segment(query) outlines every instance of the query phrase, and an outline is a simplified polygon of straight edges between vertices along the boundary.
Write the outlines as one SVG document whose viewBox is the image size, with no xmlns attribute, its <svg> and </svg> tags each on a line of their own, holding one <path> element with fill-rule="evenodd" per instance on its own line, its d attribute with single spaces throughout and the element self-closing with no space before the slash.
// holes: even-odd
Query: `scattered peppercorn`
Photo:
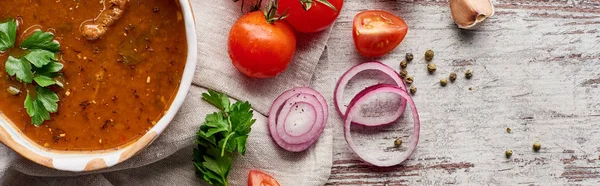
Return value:
<svg viewBox="0 0 600 186">
<path fill-rule="evenodd" d="M 427 66 L 428 71 L 430 74 L 435 72 L 437 68 L 435 63 L 429 63 Z"/>
<path fill-rule="evenodd" d="M 472 87 L 469 87 L 468 90 L 471 91 L 473 90 Z"/>
<path fill-rule="evenodd" d="M 465 75 L 466 78 L 469 79 L 473 76 L 472 71 L 473 70 L 470 69 L 466 70 Z"/>
<path fill-rule="evenodd" d="M 506 131 L 507 133 L 511 133 L 511 128 L 508 128 L 507 126 Z"/>
<path fill-rule="evenodd" d="M 434 56 L 434 52 L 430 49 L 426 51 L 425 55 L 425 59 L 426 61 L 430 61 L 432 60 Z"/>
<path fill-rule="evenodd" d="M 402 69 L 399 74 L 402 78 L 407 78 L 405 77 L 409 74 L 408 73 L 406 69 Z"/>
<path fill-rule="evenodd" d="M 449 81 L 445 78 L 442 78 L 440 81 L 440 85 L 442 86 L 446 86 L 448 82 Z"/>
<path fill-rule="evenodd" d="M 457 76 L 458 75 L 454 72 L 451 72 L 449 76 L 450 81 L 453 82 L 456 80 Z"/>
<path fill-rule="evenodd" d="M 411 85 L 410 89 L 410 93 L 414 95 L 417 91 L 417 88 L 413 85 Z"/>
<path fill-rule="evenodd" d="M 414 80 L 414 77 L 413 76 L 409 76 L 405 78 L 405 82 L 408 84 L 412 84 Z"/>
<path fill-rule="evenodd" d="M 402 69 L 406 68 L 407 66 L 407 62 L 408 61 L 405 60 L 401 61 L 400 66 Z"/>
<path fill-rule="evenodd" d="M 397 148 L 401 146 L 403 142 L 401 138 L 397 138 L 394 142 L 394 146 Z"/>
<path fill-rule="evenodd" d="M 410 62 L 410 61 L 414 60 L 412 59 L 414 58 L 412 53 L 406 53 L 405 57 L 406 61 Z"/>
<path fill-rule="evenodd" d="M 537 141 L 533 144 L 533 148 L 535 152 L 538 152 L 541 148 L 541 143 L 538 141 Z"/>
<path fill-rule="evenodd" d="M 506 158 L 510 158 L 511 157 L 513 153 L 512 150 L 509 149 L 505 151 L 505 154 Z"/>
</svg>

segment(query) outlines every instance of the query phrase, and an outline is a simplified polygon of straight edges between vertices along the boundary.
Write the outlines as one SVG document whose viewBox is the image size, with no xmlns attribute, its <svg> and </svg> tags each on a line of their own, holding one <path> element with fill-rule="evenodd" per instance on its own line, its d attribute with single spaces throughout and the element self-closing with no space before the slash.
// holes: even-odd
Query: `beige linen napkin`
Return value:
<svg viewBox="0 0 600 186">
<path fill-rule="evenodd" d="M 247 143 L 248 150 L 246 156 L 237 156 L 234 161 L 233 170 L 230 175 L 230 185 L 246 185 L 249 169 L 259 169 L 276 177 L 282 185 L 322 185 L 327 182 L 332 164 L 332 124 L 328 123 L 320 139 L 307 151 L 299 153 L 290 153 L 278 147 L 272 140 L 268 131 L 266 114 L 272 102 L 279 94 L 288 89 L 299 86 L 309 86 L 317 63 L 327 63 L 327 55 L 324 51 L 330 29 L 314 34 L 297 34 L 298 48 L 293 61 L 287 70 L 276 78 L 260 80 L 245 77 L 233 67 L 227 53 L 227 33 L 237 18 L 242 15 L 239 2 L 235 3 L 230 0 L 192 0 L 197 25 L 199 54 L 198 65 L 192 87 L 184 104 L 176 117 L 165 132 L 152 144 L 135 157 L 114 167 L 89 173 L 78 173 L 58 171 L 38 165 L 23 158 L 0 144 L 0 184 L 5 185 L 78 185 L 138 185 L 206 185 L 204 181 L 195 177 L 191 154 L 194 147 L 195 133 L 203 122 L 205 115 L 217 110 L 201 99 L 201 94 L 208 88 L 224 92 L 233 98 L 248 101 L 253 105 L 256 120 Z M 330 106 L 333 102 L 328 98 Z"/>
</svg>

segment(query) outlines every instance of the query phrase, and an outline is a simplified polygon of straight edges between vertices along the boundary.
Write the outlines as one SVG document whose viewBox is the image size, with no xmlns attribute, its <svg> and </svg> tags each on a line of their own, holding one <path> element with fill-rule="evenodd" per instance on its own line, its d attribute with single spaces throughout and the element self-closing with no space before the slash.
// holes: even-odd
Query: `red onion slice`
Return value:
<svg viewBox="0 0 600 186">
<path fill-rule="evenodd" d="M 305 117 L 304 112 L 308 112 L 307 115 L 311 116 L 315 116 L 318 114 L 322 114 L 322 111 L 317 111 L 313 106 L 308 103 L 304 102 L 296 102 L 290 107 L 290 111 L 285 117 L 283 113 L 280 114 L 278 119 L 280 118 L 284 120 L 284 125 L 278 125 L 283 126 L 283 130 L 285 130 L 288 135 L 296 137 L 301 136 L 307 133 L 314 128 L 314 124 L 318 119 L 315 117 Z M 285 108 L 281 110 L 287 110 Z"/>
<path fill-rule="evenodd" d="M 390 77 L 394 81 L 397 86 L 405 91 L 407 90 L 405 85 L 398 73 L 388 66 L 380 62 L 367 62 L 354 66 L 344 73 L 338 81 L 334 93 L 334 100 L 336 107 L 336 109 L 342 118 L 345 118 L 345 114 L 347 109 L 343 104 L 344 96 L 344 90 L 351 79 L 359 73 L 368 70 L 377 70 L 385 74 Z M 401 116 L 404 111 L 406 107 L 406 100 L 402 99 L 401 102 L 401 106 L 395 111 L 393 115 L 386 116 L 382 116 L 378 117 L 378 120 L 373 120 L 373 118 L 366 117 L 362 117 L 358 116 L 353 119 L 353 123 L 355 124 L 367 126 L 378 126 L 387 124 L 391 123 L 396 120 Z M 358 93 L 355 97 L 359 96 Z"/>
<path fill-rule="evenodd" d="M 316 134 L 320 134 L 320 130 L 324 129 L 324 119 L 323 108 L 314 95 L 306 94 L 297 94 L 291 98 L 288 99 L 277 117 L 277 132 L 282 139 L 287 143 L 292 144 L 301 144 L 313 140 L 313 138 L 318 138 L 319 135 L 313 135 Z M 308 131 L 294 136 L 295 131 L 290 131 L 290 127 L 287 126 L 295 124 L 302 124 L 298 127 L 302 131 Z M 299 104 L 308 105 L 314 112 L 305 112 L 295 109 L 303 109 L 295 107 Z M 298 123 L 306 119 L 312 120 L 315 122 L 309 123 Z"/>
<path fill-rule="evenodd" d="M 364 161 L 373 165 L 381 167 L 390 167 L 401 163 L 407 159 L 414 151 L 418 143 L 420 131 L 420 122 L 417 109 L 412 99 L 404 89 L 390 85 L 376 85 L 364 90 L 359 94 L 360 96 L 355 97 L 350 104 L 346 112 L 346 116 L 344 124 L 344 134 L 346 141 L 355 154 Z M 359 106 L 366 101 L 369 96 L 372 96 L 378 93 L 392 93 L 397 94 L 407 100 L 407 102 L 411 109 L 414 123 L 413 136 L 413 140 L 411 140 L 406 151 L 401 155 L 391 159 L 383 160 L 366 155 L 373 152 L 357 151 L 357 146 L 352 137 L 350 130 L 354 118 L 360 110 Z"/>
<path fill-rule="evenodd" d="M 323 131 L 328 117 L 328 109 L 327 104 L 323 96 L 313 89 L 306 87 L 299 87 L 287 91 L 281 94 L 273 103 L 269 112 L 268 125 L 271 136 L 276 143 L 282 148 L 292 152 L 299 152 L 308 149 L 318 138 Z M 304 138 L 300 140 L 291 135 L 285 131 L 285 127 L 281 127 L 278 131 L 279 125 L 285 125 L 286 122 L 292 122 L 288 114 L 290 113 L 283 108 L 291 103 L 292 107 L 295 103 L 306 104 L 310 104 L 315 110 L 315 114 L 320 113 L 321 117 L 315 116 L 314 126 L 310 127 L 310 131 L 300 136 L 306 136 L 311 138 Z M 304 98 L 296 102 L 294 97 L 298 98 L 302 95 L 307 95 L 305 100 Z M 281 136 L 287 136 L 285 141 Z M 281 117 L 282 113 L 284 113 L 286 117 Z M 290 144 L 286 141 L 295 142 Z M 303 114 L 311 113 L 309 112 L 304 112 Z"/>
</svg>

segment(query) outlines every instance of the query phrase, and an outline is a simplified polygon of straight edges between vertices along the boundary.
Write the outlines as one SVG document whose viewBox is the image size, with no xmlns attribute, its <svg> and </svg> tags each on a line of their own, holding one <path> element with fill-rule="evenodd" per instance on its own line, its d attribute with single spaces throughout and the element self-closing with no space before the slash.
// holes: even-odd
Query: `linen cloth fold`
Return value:
<svg viewBox="0 0 600 186">
<path fill-rule="evenodd" d="M 194 176 L 195 168 L 191 162 L 196 132 L 204 121 L 205 115 L 214 112 L 216 108 L 202 100 L 201 95 L 210 88 L 225 93 L 234 99 L 248 101 L 252 104 L 257 121 L 253 126 L 247 142 L 247 152 L 245 156 L 235 156 L 233 168 L 229 178 L 230 185 L 246 185 L 249 170 L 256 169 L 269 173 L 283 185 L 322 185 L 327 182 L 332 164 L 332 124 L 328 123 L 319 140 L 309 149 L 300 153 L 293 153 L 283 150 L 272 141 L 268 129 L 266 115 L 273 100 L 284 91 L 294 87 L 311 85 L 311 80 L 317 65 L 328 61 L 325 45 L 329 36 L 330 29 L 314 34 L 297 34 L 297 49 L 294 59 L 286 71 L 275 78 L 262 80 L 249 78 L 238 72 L 232 64 L 227 52 L 227 39 L 230 27 L 242 14 L 239 3 L 228 0 L 191 0 L 195 16 L 198 40 L 198 64 L 192 86 L 185 102 L 175 118 L 159 138 L 139 154 L 126 161 L 111 168 L 90 172 L 69 172 L 59 171 L 41 166 L 22 157 L 3 145 L 0 145 L 0 185 L 86 185 L 90 186 L 101 185 L 208 185 L 201 179 Z M 327 97 L 329 105 L 334 103 Z"/>
</svg>

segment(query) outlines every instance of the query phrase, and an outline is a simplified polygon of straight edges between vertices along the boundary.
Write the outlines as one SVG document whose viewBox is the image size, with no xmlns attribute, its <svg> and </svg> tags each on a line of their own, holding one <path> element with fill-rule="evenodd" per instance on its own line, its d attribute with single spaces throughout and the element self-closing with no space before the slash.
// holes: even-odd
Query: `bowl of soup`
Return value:
<svg viewBox="0 0 600 186">
<path fill-rule="evenodd" d="M 128 0 L 61 1 L 1 0 L 0 5 L 0 36 L 0 40 L 10 40 L 11 28 L 16 28 L 13 46 L 4 44 L 4 50 L 0 50 L 0 142 L 32 161 L 54 169 L 70 171 L 90 171 L 113 166 L 130 158 L 146 147 L 165 130 L 181 106 L 190 87 L 196 66 L 197 52 L 196 34 L 191 5 L 188 0 L 146 0 L 142 2 Z M 63 67 L 50 74 L 46 74 L 49 64 Z M 14 68 L 28 71 L 23 73 Z"/>
</svg>

